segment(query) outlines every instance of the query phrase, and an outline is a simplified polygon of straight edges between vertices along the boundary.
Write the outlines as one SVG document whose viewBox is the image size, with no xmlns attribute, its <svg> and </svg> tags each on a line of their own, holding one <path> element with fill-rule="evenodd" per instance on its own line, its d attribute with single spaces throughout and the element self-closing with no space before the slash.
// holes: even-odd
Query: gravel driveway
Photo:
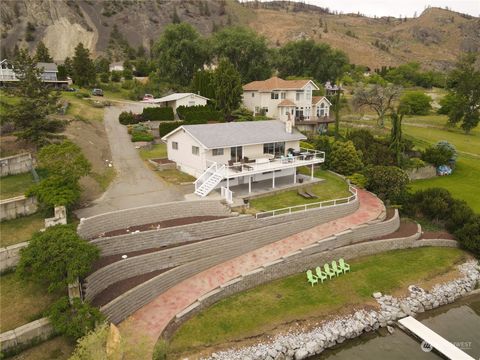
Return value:
<svg viewBox="0 0 480 360">
<path fill-rule="evenodd" d="M 117 172 L 117 176 L 103 195 L 93 202 L 91 206 L 74 211 L 80 219 L 112 211 L 185 199 L 184 194 L 179 187 L 165 182 L 161 179 L 151 170 L 146 165 L 142 160 L 130 139 L 126 127 L 121 125 L 118 121 L 118 115 L 123 111 L 141 112 L 142 104 L 126 103 L 104 108 L 104 122 L 109 142 L 114 166 Z"/>
</svg>

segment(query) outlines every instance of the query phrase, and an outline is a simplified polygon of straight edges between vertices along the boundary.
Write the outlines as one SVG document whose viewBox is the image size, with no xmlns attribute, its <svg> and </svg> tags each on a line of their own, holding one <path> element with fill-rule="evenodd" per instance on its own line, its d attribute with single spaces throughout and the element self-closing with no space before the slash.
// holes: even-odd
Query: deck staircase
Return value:
<svg viewBox="0 0 480 360">
<path fill-rule="evenodd" d="M 215 163 L 207 169 L 195 182 L 195 194 L 204 197 L 208 195 L 224 178 L 224 173 L 225 165 L 219 165 Z"/>
</svg>

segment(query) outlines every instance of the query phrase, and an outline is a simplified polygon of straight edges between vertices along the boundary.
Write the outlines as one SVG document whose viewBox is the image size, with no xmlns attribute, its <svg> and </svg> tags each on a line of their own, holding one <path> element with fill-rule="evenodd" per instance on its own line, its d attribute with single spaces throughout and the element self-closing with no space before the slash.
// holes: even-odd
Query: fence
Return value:
<svg viewBox="0 0 480 360">
<path fill-rule="evenodd" d="M 302 212 L 313 209 L 326 207 L 335 206 L 340 204 L 349 203 L 357 199 L 357 190 L 353 186 L 349 186 L 349 191 L 353 194 L 349 197 L 331 200 L 327 200 L 319 202 L 311 203 L 283 208 L 262 212 L 257 213 L 256 216 L 257 219 L 287 214 L 291 214 L 293 212 Z"/>
</svg>

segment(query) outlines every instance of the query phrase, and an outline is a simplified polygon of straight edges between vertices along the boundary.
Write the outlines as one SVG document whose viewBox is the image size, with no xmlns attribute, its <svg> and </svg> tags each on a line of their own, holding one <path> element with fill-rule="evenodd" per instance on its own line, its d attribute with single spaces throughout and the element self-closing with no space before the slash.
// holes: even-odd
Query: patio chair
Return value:
<svg viewBox="0 0 480 360">
<path fill-rule="evenodd" d="M 329 278 L 330 279 L 335 276 L 336 276 L 335 272 L 333 272 L 330 268 L 328 263 L 326 264 L 324 264 L 324 268 L 325 272 Z"/>
<path fill-rule="evenodd" d="M 288 163 L 289 162 L 294 162 L 295 158 L 294 157 L 290 152 L 287 156 Z"/>
<path fill-rule="evenodd" d="M 281 154 L 280 159 L 282 164 L 286 163 L 288 162 L 288 158 L 282 155 Z"/>
<path fill-rule="evenodd" d="M 344 273 L 348 271 L 349 273 L 350 271 L 350 265 L 346 263 L 345 262 L 343 258 L 340 258 L 339 261 L 339 266 L 343 271 Z"/>
<path fill-rule="evenodd" d="M 327 274 L 321 271 L 321 269 L 318 265 L 318 267 L 316 267 L 316 274 L 317 278 L 321 281 L 322 284 L 323 282 L 323 281 L 327 279 Z"/>
<path fill-rule="evenodd" d="M 312 287 L 314 284 L 318 284 L 318 278 L 314 275 L 313 274 L 311 270 L 308 270 L 306 274 L 307 274 L 307 279 L 309 283 L 311 283 Z"/>
<path fill-rule="evenodd" d="M 311 197 L 312 198 L 318 198 L 318 196 L 310 190 L 306 189 L 305 192 L 305 193 Z"/>
<path fill-rule="evenodd" d="M 339 267 L 337 267 L 337 264 L 335 260 L 333 260 L 332 263 L 331 262 L 333 272 L 335 272 L 337 276 L 343 274 L 343 270 Z"/>
<path fill-rule="evenodd" d="M 306 199 L 311 199 L 312 197 L 301 189 L 300 188 L 297 192 L 298 194 L 299 195 Z"/>
</svg>

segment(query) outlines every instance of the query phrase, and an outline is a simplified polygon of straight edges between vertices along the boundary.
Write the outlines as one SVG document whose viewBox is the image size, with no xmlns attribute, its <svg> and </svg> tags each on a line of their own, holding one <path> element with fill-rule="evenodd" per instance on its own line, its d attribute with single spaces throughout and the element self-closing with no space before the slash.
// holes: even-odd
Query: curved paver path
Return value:
<svg viewBox="0 0 480 360">
<path fill-rule="evenodd" d="M 200 297 L 224 283 L 240 275 L 251 271 L 265 264 L 276 260 L 297 250 L 321 239 L 326 238 L 355 226 L 363 224 L 378 218 L 384 209 L 383 203 L 372 194 L 362 190 L 358 190 L 360 205 L 358 210 L 352 214 L 317 226 L 240 256 L 206 270 L 174 286 L 140 309 L 120 324 L 121 333 L 130 341 L 137 341 L 140 337 L 144 341 L 154 344 L 170 320 L 177 314 L 193 303 Z"/>
<path fill-rule="evenodd" d="M 113 160 L 113 164 L 117 172 L 117 176 L 104 194 L 89 207 L 77 210 L 76 213 L 79 218 L 84 218 L 113 211 L 180 200 L 184 200 L 184 194 L 175 186 L 167 183 L 161 179 L 145 165 L 130 139 L 127 129 L 118 122 L 118 115 L 123 111 L 142 112 L 142 105 L 124 102 L 117 105 L 105 108 L 104 121 Z"/>
</svg>

